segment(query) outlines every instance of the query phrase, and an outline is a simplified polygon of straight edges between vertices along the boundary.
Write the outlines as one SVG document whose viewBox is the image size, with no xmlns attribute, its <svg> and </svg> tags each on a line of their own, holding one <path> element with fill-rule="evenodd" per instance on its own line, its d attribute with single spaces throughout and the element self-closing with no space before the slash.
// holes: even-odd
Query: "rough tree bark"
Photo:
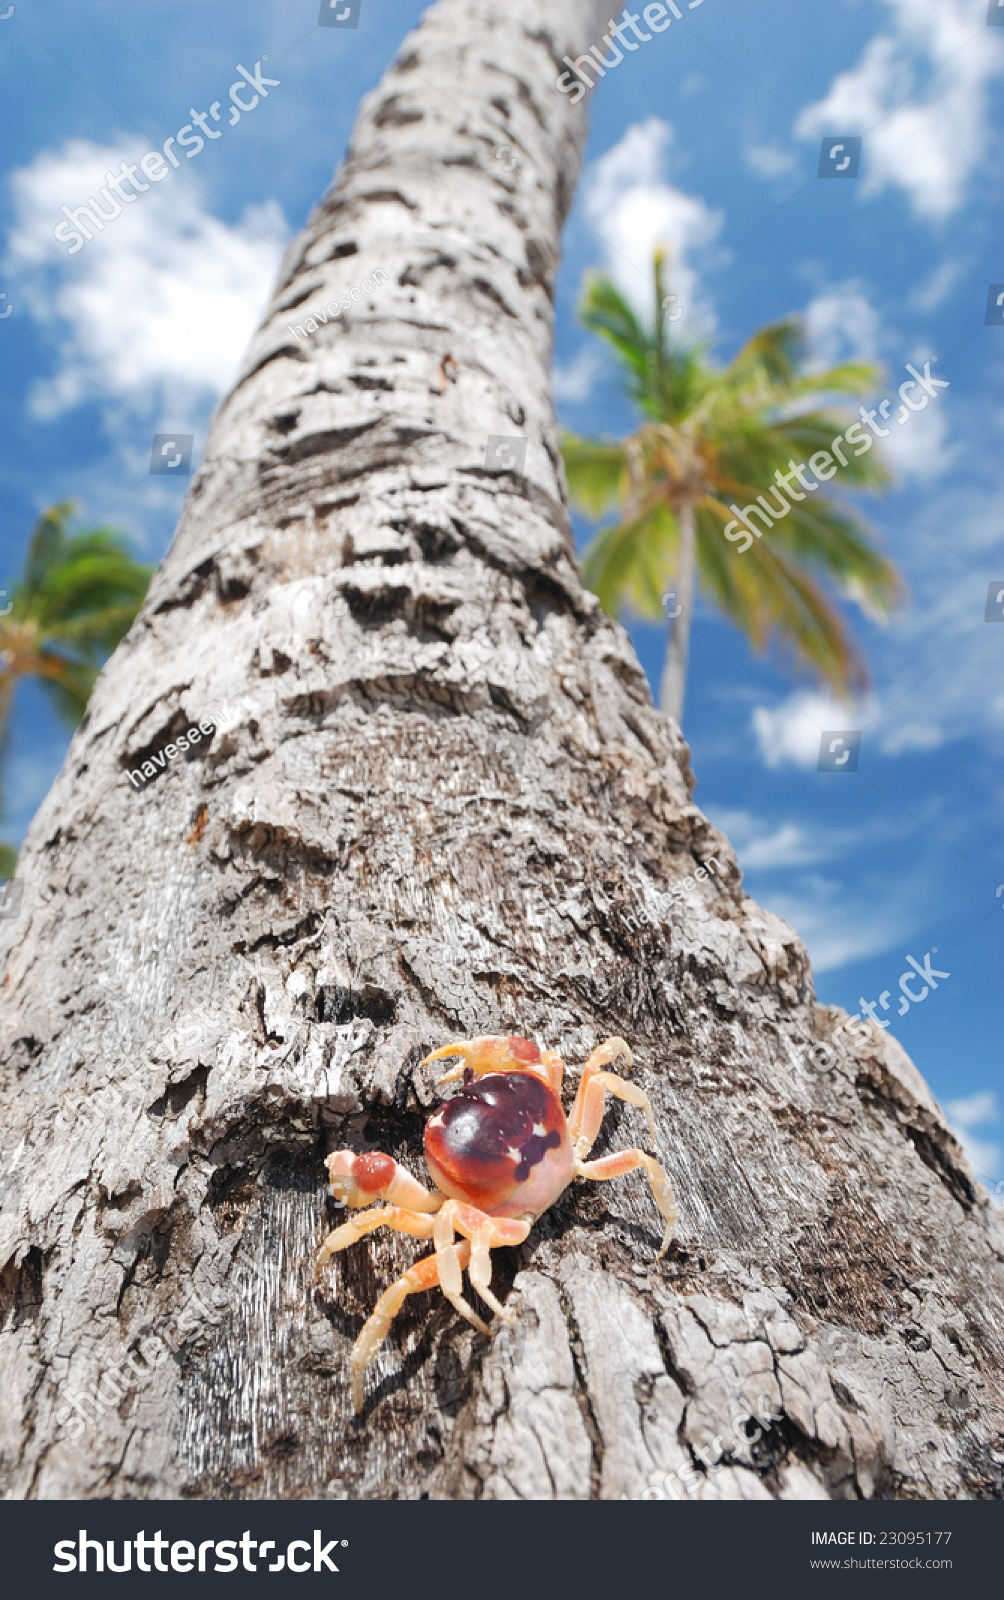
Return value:
<svg viewBox="0 0 1004 1600">
<path fill-rule="evenodd" d="M 637 1497 L 674 1472 L 709 1497 L 1000 1495 L 1002 1235 L 926 1086 L 895 1041 L 875 1029 L 815 1072 L 807 1050 L 833 1034 L 840 1014 L 815 1004 L 805 949 L 790 929 L 745 898 L 731 849 L 692 803 L 686 746 L 653 702 L 626 636 L 582 589 L 573 554 L 548 382 L 557 237 L 578 169 L 585 114 L 553 88 L 562 57 L 599 41 L 607 7 L 592 0 L 439 0 L 363 108 L 344 169 L 294 245 L 238 383 L 218 412 L 178 530 L 140 619 L 106 671 L 22 855 L 23 910 L 5 929 L 2 1203 L 2 1488 L 7 1496 Z M 433 1089 L 418 1059 L 451 1036 L 498 1031 L 534 1034 L 575 1063 L 610 1032 L 631 1040 L 680 1200 L 678 1244 L 657 1264 L 658 1219 L 643 1180 L 573 1188 L 496 1271 L 520 1324 L 489 1339 L 474 1333 L 439 1296 L 410 1300 L 374 1369 L 361 1423 L 350 1412 L 345 1357 L 378 1292 L 424 1247 L 394 1235 L 360 1243 L 315 1291 L 310 1259 L 331 1218 L 321 1159 L 334 1144 L 388 1149 L 421 1173 L 422 1115 Z M 226 702 L 234 714 L 138 793 L 126 774 Z M 391 280 L 300 341 L 287 328 L 380 268 Z M 527 437 L 525 476 L 484 455 L 488 434 Z M 640 1114 L 621 1106 L 607 1117 L 606 1147 L 640 1139 Z M 754 1409 L 777 1418 L 755 1443 Z"/>
</svg>

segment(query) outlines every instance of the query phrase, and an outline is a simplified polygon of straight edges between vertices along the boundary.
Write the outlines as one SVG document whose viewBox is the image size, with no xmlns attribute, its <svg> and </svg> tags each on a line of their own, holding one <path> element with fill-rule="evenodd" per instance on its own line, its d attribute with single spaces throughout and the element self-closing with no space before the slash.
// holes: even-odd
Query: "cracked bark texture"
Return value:
<svg viewBox="0 0 1004 1600">
<path fill-rule="evenodd" d="M 815 1003 L 807 955 L 795 932 L 745 898 L 731 849 L 692 803 L 687 751 L 675 726 L 658 714 L 627 638 L 580 586 L 566 508 L 548 378 L 558 234 L 576 179 L 586 118 L 553 88 L 562 57 L 599 41 L 607 8 L 589 0 L 439 0 L 365 104 L 339 178 L 293 245 L 236 387 L 219 409 L 175 538 L 135 627 L 106 670 L 22 855 L 23 909 L 5 937 L 1 1242 L 0 1479 L 6 1497 L 995 1497 L 1002 1484 L 1002 1241 L 996 1220 L 923 1081 L 895 1041 L 875 1028 L 818 1073 L 806 1054 L 841 1018 Z M 358 1423 L 349 1410 L 347 1351 L 379 1293 L 424 1247 L 395 1235 L 364 1240 L 313 1288 L 311 1257 L 335 1216 L 321 1162 L 330 1147 L 386 1148 L 423 1176 L 421 1132 L 434 1087 L 419 1058 L 452 1036 L 513 1031 L 537 1037 L 576 1066 L 609 1033 L 630 1040 L 681 1205 L 676 1245 L 657 1263 L 659 1221 L 643 1179 L 572 1187 L 516 1251 L 496 1253 L 496 1282 L 520 1320 L 485 1339 L 434 1295 L 409 1300 L 370 1375 L 367 1410 Z M 230 715 L 139 794 L 126 773 L 223 705 Z M 288 326 L 380 269 L 390 280 L 301 341 Z M 595 1153 L 642 1139 L 640 1113 L 615 1106 Z M 484 454 L 489 434 L 526 437 L 525 475 Z"/>
</svg>

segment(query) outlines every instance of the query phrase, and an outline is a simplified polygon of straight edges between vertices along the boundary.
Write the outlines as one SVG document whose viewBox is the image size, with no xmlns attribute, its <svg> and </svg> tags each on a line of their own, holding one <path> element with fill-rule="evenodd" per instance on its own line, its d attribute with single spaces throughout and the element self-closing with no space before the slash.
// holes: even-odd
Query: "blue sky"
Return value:
<svg viewBox="0 0 1004 1600">
<path fill-rule="evenodd" d="M 987 26 L 988 0 L 705 0 L 610 70 L 593 95 L 588 166 L 567 229 L 559 289 L 555 387 L 563 422 L 578 432 L 626 432 L 633 420 L 604 351 L 580 329 L 574 313 L 584 270 L 604 266 L 631 296 L 644 296 L 652 244 L 670 244 L 684 328 L 726 360 L 754 327 L 793 311 L 804 315 L 818 362 L 864 354 L 886 369 L 876 400 L 891 399 L 892 493 L 864 507 L 908 583 L 909 600 L 885 627 L 847 606 L 874 676 L 870 691 L 846 707 L 751 653 L 736 631 L 703 607 L 696 618 L 685 722 L 702 806 L 736 844 L 750 894 L 798 928 L 814 957 L 819 998 L 854 1010 L 888 992 L 890 1026 L 929 1079 L 991 1187 L 1004 1177 L 1004 1085 L 998 1016 L 1004 917 L 1004 853 L 1000 831 L 1004 742 L 1004 626 L 983 621 L 989 588 L 1004 587 L 1004 328 L 984 324 L 989 285 L 1004 282 L 1000 140 L 1004 71 L 1004 27 Z M 228 386 L 267 294 L 284 240 L 302 224 L 342 156 L 360 96 L 372 86 L 421 10 L 417 0 L 362 0 L 358 29 L 317 28 L 318 0 L 148 0 L 84 8 L 65 0 L 17 0 L 0 27 L 4 180 L 0 188 L 0 421 L 0 581 L 16 572 L 33 515 L 56 499 L 75 498 L 85 517 L 123 527 L 150 560 L 164 553 L 188 481 L 148 473 L 153 432 L 192 432 L 198 452 L 213 403 Z M 138 158 L 218 100 L 225 108 L 206 147 L 72 258 L 51 237 L 62 204 L 81 204 L 110 165 Z M 62 761 L 67 736 L 37 691 L 21 688 L 5 766 L 6 836 L 17 843 Z M 825 182 L 817 174 L 823 136 L 863 138 L 858 178 Z M 862 729 L 857 772 L 816 771 L 821 731 Z M 899 385 L 926 362 L 949 387 L 899 426 Z M 279 84 L 231 126 L 229 85 L 258 61 Z M 900 977 L 936 949 L 937 987 L 899 1016 Z M 657 683 L 664 645 L 660 628 L 631 627 L 644 667 Z"/>
</svg>

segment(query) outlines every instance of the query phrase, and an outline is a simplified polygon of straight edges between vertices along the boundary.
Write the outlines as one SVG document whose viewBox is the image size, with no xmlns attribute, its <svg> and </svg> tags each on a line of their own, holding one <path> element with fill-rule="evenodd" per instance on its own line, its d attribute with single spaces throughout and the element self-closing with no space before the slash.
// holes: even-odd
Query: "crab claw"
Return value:
<svg viewBox="0 0 1004 1600">
<path fill-rule="evenodd" d="M 466 1068 L 470 1068 L 476 1076 L 492 1072 L 507 1072 L 537 1068 L 541 1065 L 541 1051 L 533 1041 L 515 1036 L 484 1036 L 475 1039 L 454 1041 L 437 1049 L 424 1059 L 423 1065 L 455 1055 L 461 1056 L 461 1064 L 453 1067 L 438 1080 L 439 1085 L 461 1079 Z"/>
<path fill-rule="evenodd" d="M 346 1149 L 330 1153 L 325 1162 L 329 1177 L 330 1191 L 334 1198 L 352 1208 L 364 1207 L 379 1199 L 410 1210 L 425 1212 L 437 1210 L 442 1203 L 441 1195 L 430 1195 L 414 1177 L 391 1157 L 379 1151 L 358 1154 Z"/>
</svg>

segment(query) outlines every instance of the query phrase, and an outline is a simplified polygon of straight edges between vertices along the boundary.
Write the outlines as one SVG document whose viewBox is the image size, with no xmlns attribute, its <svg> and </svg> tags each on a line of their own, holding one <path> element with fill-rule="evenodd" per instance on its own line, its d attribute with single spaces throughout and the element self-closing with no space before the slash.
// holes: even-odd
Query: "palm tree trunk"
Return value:
<svg viewBox="0 0 1004 1600">
<path fill-rule="evenodd" d="M 679 612 L 671 621 L 660 695 L 661 709 L 681 726 L 686 685 L 696 576 L 696 535 L 695 508 L 691 502 L 684 502 L 677 511 L 679 542 L 676 578 L 676 603 Z"/>
<path fill-rule="evenodd" d="M 362 109 L 343 171 L 293 246 L 240 380 L 218 411 L 175 538 L 137 624 L 110 664 L 23 850 L 21 918 L 0 924 L 5 960 L 0 1246 L 0 1493 L 8 1497 L 634 1497 L 678 1470 L 714 1497 L 991 1494 L 999 1483 L 1001 1238 L 927 1087 L 892 1038 L 873 1030 L 818 1074 L 806 1065 L 811 1044 L 832 1034 L 838 1014 L 814 1005 L 808 961 L 797 935 L 745 898 L 730 849 L 691 802 L 686 748 L 655 708 L 626 636 L 580 587 L 565 503 L 548 377 L 558 232 L 574 186 L 586 120 L 554 86 L 563 58 L 600 39 L 609 9 L 590 0 L 439 0 Z M 340 1257 L 322 1289 L 312 1285 L 311 1258 L 333 1217 L 320 1163 L 330 1147 L 385 1148 L 420 1173 L 423 1114 L 434 1092 L 420 1057 L 452 1036 L 512 1031 L 537 1036 L 578 1064 L 597 1038 L 629 1038 L 680 1199 L 678 1245 L 657 1263 L 658 1217 L 641 1181 L 572 1186 L 518 1250 L 498 1253 L 494 1286 L 520 1315 L 516 1331 L 481 1337 L 432 1294 L 409 1299 L 373 1369 L 363 1425 L 350 1412 L 347 1351 L 380 1292 L 425 1247 L 380 1233 Z M 310 312 L 379 272 L 388 275 L 336 322 Z M 615 1106 L 604 1139 L 628 1147 L 644 1132 L 635 1108 Z M 524 473 L 509 447 L 487 449 L 490 435 L 527 439 Z M 165 752 L 157 779 L 140 791 L 128 775 Z M 212 716 L 217 728 L 180 752 L 177 736 Z M 775 1417 L 754 1448 L 752 1410 Z"/>
<path fill-rule="evenodd" d="M 16 685 L 12 677 L 5 677 L 0 683 L 0 750 L 1 752 L 7 733 L 9 717 L 11 712 Z"/>
</svg>

